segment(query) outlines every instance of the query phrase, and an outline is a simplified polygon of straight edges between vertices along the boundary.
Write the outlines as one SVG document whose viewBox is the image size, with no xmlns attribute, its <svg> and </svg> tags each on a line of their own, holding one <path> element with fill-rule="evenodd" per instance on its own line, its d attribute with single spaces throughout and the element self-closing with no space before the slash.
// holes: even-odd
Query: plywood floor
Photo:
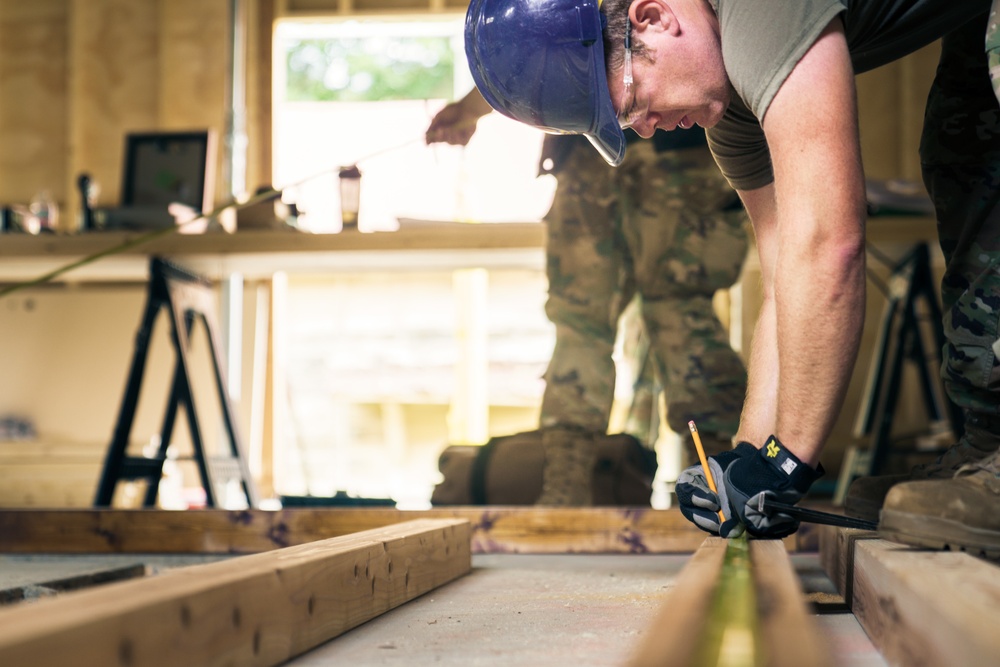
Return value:
<svg viewBox="0 0 1000 667">
<path fill-rule="evenodd" d="M 372 666 L 458 666 L 605 667 L 624 664 L 640 643 L 642 633 L 653 631 L 651 624 L 688 556 L 682 555 L 476 555 L 472 573 L 376 619 L 288 663 L 293 667 Z M 886 664 L 851 613 L 819 614 L 819 623 L 835 654 L 835 664 L 847 667 L 878 667 Z M 817 556 L 799 555 L 792 557 L 807 592 L 834 593 L 835 589 L 820 567 Z"/>
<path fill-rule="evenodd" d="M 451 666 L 604 667 L 623 665 L 640 644 L 643 633 L 655 631 L 651 624 L 689 556 L 685 555 L 533 555 L 493 554 L 474 556 L 472 573 L 371 621 L 287 663 L 291 667 Z M 215 560 L 221 556 L 52 556 L 0 555 L 0 588 L 12 589 L 141 564 L 150 572 Z M 850 667 L 880 667 L 886 664 L 851 613 L 820 613 L 817 620 L 835 655 L 835 664 Z M 796 554 L 792 558 L 807 593 L 836 594 L 835 586 L 823 571 L 817 554 Z"/>
</svg>

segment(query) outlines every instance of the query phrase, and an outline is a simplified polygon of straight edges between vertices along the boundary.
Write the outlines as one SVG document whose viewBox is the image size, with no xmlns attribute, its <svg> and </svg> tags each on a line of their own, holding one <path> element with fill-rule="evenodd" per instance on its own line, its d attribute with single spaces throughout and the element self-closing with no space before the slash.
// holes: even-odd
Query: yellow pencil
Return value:
<svg viewBox="0 0 1000 667">
<path fill-rule="evenodd" d="M 718 495 L 718 490 L 706 457 L 699 433 L 694 421 L 690 420 L 688 425 L 692 435 L 699 459 L 705 473 L 706 479 L 711 490 Z M 718 512 L 720 523 L 725 521 L 725 517 L 721 508 Z"/>
</svg>

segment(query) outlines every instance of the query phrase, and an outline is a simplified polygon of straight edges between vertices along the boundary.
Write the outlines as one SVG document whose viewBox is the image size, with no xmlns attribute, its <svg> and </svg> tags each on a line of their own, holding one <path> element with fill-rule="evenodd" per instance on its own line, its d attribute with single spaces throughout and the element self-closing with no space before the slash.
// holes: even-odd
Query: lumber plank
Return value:
<svg viewBox="0 0 1000 667">
<path fill-rule="evenodd" d="M 727 548 L 727 541 L 717 537 L 707 537 L 692 556 L 679 575 L 676 583 L 665 599 L 662 609 L 646 632 L 638 650 L 629 663 L 629 667 L 688 667 L 694 663 L 700 640 L 704 632 L 711 605 L 712 595 L 719 580 Z"/>
<path fill-rule="evenodd" d="M 759 650 L 763 657 L 763 663 L 772 667 L 832 666 L 831 654 L 806 603 L 800 582 L 785 547 L 778 540 L 750 540 L 750 558 L 756 593 L 761 643 Z"/>
<path fill-rule="evenodd" d="M 690 553 L 699 547 L 706 536 L 675 509 L 495 507 L 446 508 L 423 511 L 376 508 L 329 509 L 325 508 L 290 508 L 277 511 L 253 510 L 206 510 L 174 511 L 131 509 L 82 509 L 58 510 L 36 509 L 0 510 L 0 553 L 196 553 L 251 554 L 385 526 L 415 518 L 444 518 L 468 520 L 472 528 L 472 552 L 481 553 Z"/>
<path fill-rule="evenodd" d="M 421 520 L 215 563 L 176 569 L 152 578 L 119 583 L 42 600 L 0 611 L 0 665 L 155 665 L 277 665 L 376 616 L 470 571 L 469 524 L 463 520 Z"/>
<path fill-rule="evenodd" d="M 712 596 L 712 603 L 696 654 L 695 664 L 701 667 L 762 665 L 756 593 L 750 561 L 750 550 L 747 535 L 728 540 L 724 561 L 717 586 Z"/>
<path fill-rule="evenodd" d="M 921 665 L 995 665 L 1000 652 L 1000 634 L 996 629 L 996 617 L 1000 604 L 1000 571 L 995 565 L 961 552 L 924 551 L 883 540 L 866 540 L 855 543 L 853 612 L 875 645 L 890 664 Z"/>
<path fill-rule="evenodd" d="M 78 571 L 62 572 L 55 573 L 50 570 L 46 573 L 46 568 L 20 568 L 8 561 L 0 563 L 0 605 L 7 604 L 72 590 L 84 588 L 104 583 L 146 576 L 148 573 L 145 565 L 140 562 L 122 565 L 97 565 L 84 563 Z M 29 573 L 33 570 L 38 576 L 32 578 Z"/>
<path fill-rule="evenodd" d="M 743 664 L 757 655 L 760 664 L 776 667 L 828 667 L 832 664 L 829 651 L 808 608 L 796 573 L 785 546 L 780 540 L 749 540 L 749 559 L 727 561 L 728 539 L 707 538 L 682 571 L 675 586 L 666 597 L 662 609 L 628 667 L 685 666 L 703 664 Z M 731 653 L 726 630 L 713 615 L 720 613 L 719 600 L 713 601 L 726 564 L 744 569 L 739 573 L 728 572 L 726 576 L 749 574 L 746 587 L 730 586 L 729 595 L 747 591 L 747 604 L 754 604 L 756 628 L 740 627 L 747 639 L 739 644 L 739 657 Z M 719 650 L 707 650 L 706 642 L 720 642 Z M 729 598 L 720 600 L 724 606 Z"/>
<path fill-rule="evenodd" d="M 844 600 L 846 605 L 850 606 L 852 601 L 855 545 L 858 540 L 878 539 L 877 532 L 857 529 L 837 527 L 819 524 L 816 528 L 818 534 L 820 561 L 822 567 Z"/>
</svg>

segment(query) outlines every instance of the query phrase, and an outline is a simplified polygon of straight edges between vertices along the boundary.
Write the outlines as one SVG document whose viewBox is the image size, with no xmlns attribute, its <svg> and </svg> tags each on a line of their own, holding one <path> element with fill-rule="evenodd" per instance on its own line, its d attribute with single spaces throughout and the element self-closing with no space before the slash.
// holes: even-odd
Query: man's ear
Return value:
<svg viewBox="0 0 1000 667">
<path fill-rule="evenodd" d="M 665 31 L 672 34 L 676 34 L 680 28 L 676 17 L 667 0 L 634 0 L 629 7 L 629 18 L 636 31 L 640 32 L 649 29 L 659 32 Z"/>
</svg>

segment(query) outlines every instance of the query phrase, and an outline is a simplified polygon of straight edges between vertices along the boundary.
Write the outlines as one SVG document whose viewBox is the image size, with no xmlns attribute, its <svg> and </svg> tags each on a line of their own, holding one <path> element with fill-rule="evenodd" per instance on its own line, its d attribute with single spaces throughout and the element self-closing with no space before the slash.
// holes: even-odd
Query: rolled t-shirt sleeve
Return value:
<svg viewBox="0 0 1000 667">
<path fill-rule="evenodd" d="M 735 190 L 752 190 L 765 186 L 773 181 L 773 174 L 769 151 L 762 128 L 757 120 L 738 98 L 733 100 L 724 118 L 714 127 L 707 131 L 708 145 L 721 171 Z"/>
</svg>

